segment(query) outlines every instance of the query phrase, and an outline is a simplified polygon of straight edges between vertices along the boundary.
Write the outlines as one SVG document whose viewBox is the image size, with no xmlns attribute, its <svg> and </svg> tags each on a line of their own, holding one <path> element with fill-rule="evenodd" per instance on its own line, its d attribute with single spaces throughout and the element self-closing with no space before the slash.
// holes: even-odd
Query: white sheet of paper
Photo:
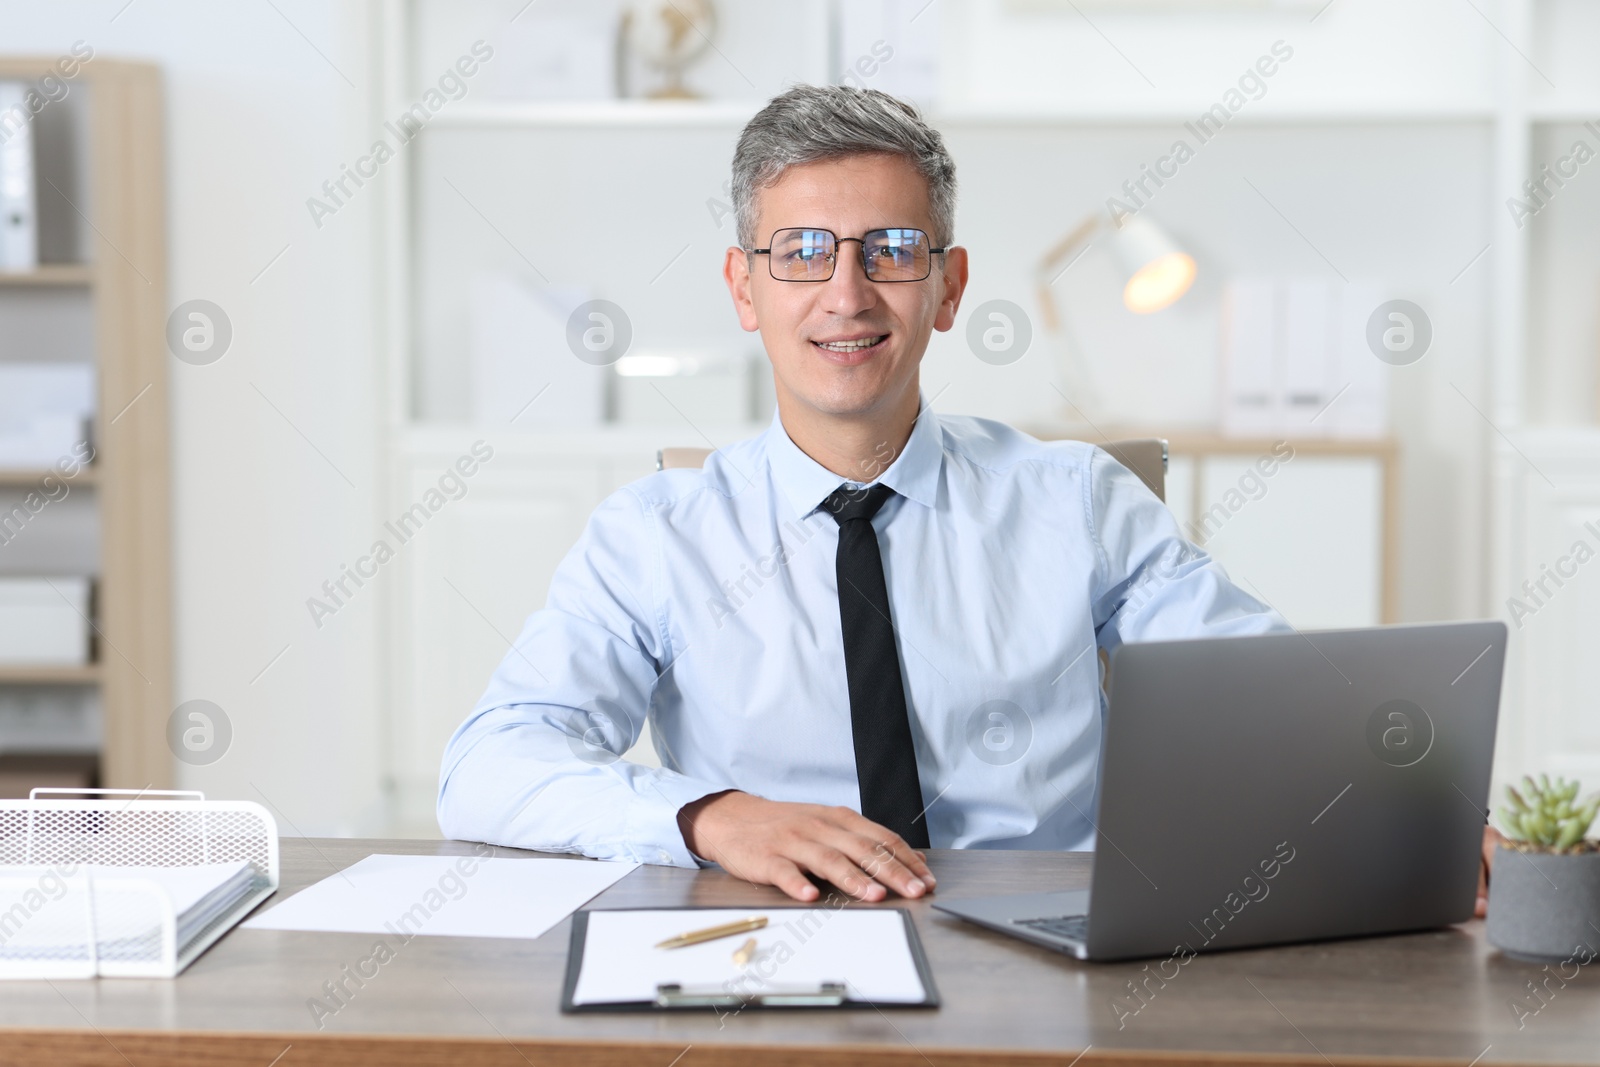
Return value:
<svg viewBox="0 0 1600 1067">
<path fill-rule="evenodd" d="M 825 982 L 846 982 L 851 998 L 882 1003 L 920 1003 L 926 999 L 899 910 L 838 909 L 825 907 L 760 910 L 597 910 L 589 913 L 582 967 L 573 994 L 574 1005 L 654 1001 L 657 984 L 672 983 L 745 993 L 798 986 L 814 988 Z M 754 932 L 675 949 L 658 949 L 654 945 L 676 935 L 757 916 L 768 915 L 769 926 Z M 732 954 L 753 936 L 757 942 L 757 953 L 748 966 L 740 968 Z"/>
<path fill-rule="evenodd" d="M 511 938 L 537 938 L 639 865 L 630 863 L 537 859 L 481 858 L 474 856 L 410 856 L 375 854 L 307 888 L 242 924 L 247 928 L 333 932 Z"/>
</svg>

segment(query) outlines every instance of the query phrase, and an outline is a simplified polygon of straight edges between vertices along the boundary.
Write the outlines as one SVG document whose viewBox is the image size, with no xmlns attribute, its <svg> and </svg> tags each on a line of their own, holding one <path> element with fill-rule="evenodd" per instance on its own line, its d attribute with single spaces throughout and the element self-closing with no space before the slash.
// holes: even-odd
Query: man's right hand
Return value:
<svg viewBox="0 0 1600 1067">
<path fill-rule="evenodd" d="M 907 898 L 918 898 L 936 886 L 924 854 L 912 849 L 901 837 L 848 808 L 772 801 L 734 790 L 707 796 L 680 809 L 678 821 L 689 850 L 747 881 L 775 886 L 798 901 L 817 901 L 821 892 L 806 876 L 808 871 L 858 899 L 870 902 L 883 901 L 891 890 Z"/>
</svg>

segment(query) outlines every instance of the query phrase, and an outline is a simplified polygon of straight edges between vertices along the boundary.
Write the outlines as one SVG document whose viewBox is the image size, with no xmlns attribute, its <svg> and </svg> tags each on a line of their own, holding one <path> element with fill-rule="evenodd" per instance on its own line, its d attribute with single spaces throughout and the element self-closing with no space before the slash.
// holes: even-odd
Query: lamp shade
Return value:
<svg viewBox="0 0 1600 1067">
<path fill-rule="evenodd" d="M 1197 270 L 1195 259 L 1180 249 L 1167 233 L 1151 220 L 1136 216 L 1124 220 L 1114 235 L 1111 244 L 1112 254 L 1128 279 L 1122 292 L 1125 306 L 1136 313 L 1145 314 L 1163 309 L 1179 299 L 1192 286 Z"/>
</svg>

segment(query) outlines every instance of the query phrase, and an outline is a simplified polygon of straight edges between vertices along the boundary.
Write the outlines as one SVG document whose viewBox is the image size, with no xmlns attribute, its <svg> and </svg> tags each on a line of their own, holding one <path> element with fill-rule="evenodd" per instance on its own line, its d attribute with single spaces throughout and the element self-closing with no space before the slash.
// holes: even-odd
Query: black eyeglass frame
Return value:
<svg viewBox="0 0 1600 1067">
<path fill-rule="evenodd" d="M 746 249 L 747 254 L 768 256 L 769 275 L 773 280 L 789 283 L 819 283 L 831 280 L 837 269 L 837 256 L 828 277 L 811 279 L 795 278 L 781 278 L 773 272 L 771 260 L 772 245 L 779 233 L 800 230 L 828 233 L 833 239 L 836 251 L 838 246 L 853 241 L 862 247 L 860 258 L 865 276 L 875 284 L 895 284 L 921 282 L 931 276 L 932 254 L 946 254 L 951 246 L 931 247 L 927 250 L 930 256 L 928 272 L 919 278 L 883 279 L 874 277 L 867 261 L 865 239 L 874 234 L 886 234 L 892 230 L 912 231 L 921 234 L 924 239 L 931 240 L 927 232 L 917 227 L 884 227 L 866 231 L 860 238 L 842 238 L 825 227 L 798 226 L 779 228 L 773 231 L 767 247 Z"/>
</svg>

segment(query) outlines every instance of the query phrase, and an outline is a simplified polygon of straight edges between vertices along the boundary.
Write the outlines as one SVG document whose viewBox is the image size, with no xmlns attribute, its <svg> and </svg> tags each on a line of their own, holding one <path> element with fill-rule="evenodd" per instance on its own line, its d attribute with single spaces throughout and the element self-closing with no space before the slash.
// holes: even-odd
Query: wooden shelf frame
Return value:
<svg viewBox="0 0 1600 1067">
<path fill-rule="evenodd" d="M 99 480 L 99 469 L 92 465 L 81 467 L 77 473 L 68 477 L 51 468 L 0 468 L 0 487 L 21 487 L 38 485 L 46 477 L 61 479 L 70 485 L 82 487 L 95 485 Z"/>
<path fill-rule="evenodd" d="M 43 264 L 31 271 L 15 272 L 0 271 L 0 287 L 92 287 L 94 280 L 94 266 L 87 264 Z"/>
<path fill-rule="evenodd" d="M 104 675 L 99 663 L 90 663 L 81 665 L 21 664 L 0 664 L 0 685 L 99 685 Z"/>
<path fill-rule="evenodd" d="M 99 642 L 118 650 L 98 663 L 72 667 L 0 667 L 0 684 L 99 684 L 104 708 L 100 783 L 110 787 L 163 788 L 172 785 L 174 760 L 166 744 L 166 721 L 172 710 L 172 597 L 168 357 L 165 342 L 167 301 L 165 133 L 162 78 L 157 65 L 96 57 L 84 63 L 69 84 L 68 100 L 83 93 L 89 202 L 73 209 L 91 220 L 92 263 L 43 265 L 36 271 L 0 275 L 0 287 L 84 286 L 92 294 L 97 391 L 94 462 L 70 480 L 96 487 L 102 546 L 97 586 Z M 54 66 L 55 57 L 0 57 L 0 78 L 36 81 Z M 27 486 L 54 472 L 43 469 L 0 471 L 0 485 Z"/>
</svg>

